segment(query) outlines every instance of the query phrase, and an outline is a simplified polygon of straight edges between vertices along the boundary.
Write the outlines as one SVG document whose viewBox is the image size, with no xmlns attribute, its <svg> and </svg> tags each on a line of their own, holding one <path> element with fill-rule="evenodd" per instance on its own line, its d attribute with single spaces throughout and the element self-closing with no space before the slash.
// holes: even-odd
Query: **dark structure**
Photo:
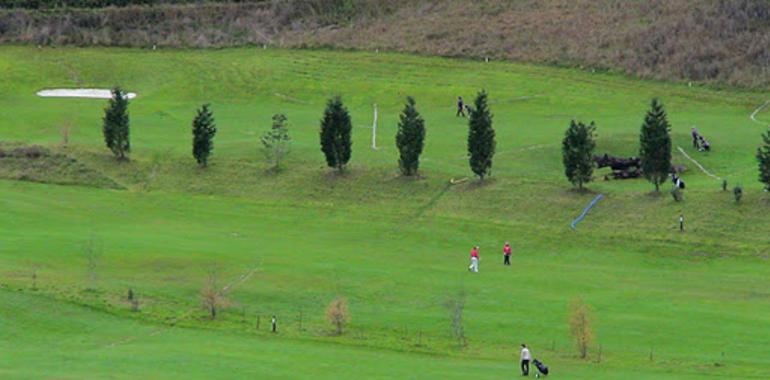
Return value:
<svg viewBox="0 0 770 380">
<path fill-rule="evenodd" d="M 597 168 L 609 167 L 613 170 L 612 175 L 614 179 L 624 179 L 637 178 L 641 177 L 642 173 L 640 165 L 641 165 L 641 161 L 639 157 L 632 157 L 626 158 L 611 156 L 605 153 L 603 156 L 594 156 L 594 161 L 596 162 Z"/>
</svg>

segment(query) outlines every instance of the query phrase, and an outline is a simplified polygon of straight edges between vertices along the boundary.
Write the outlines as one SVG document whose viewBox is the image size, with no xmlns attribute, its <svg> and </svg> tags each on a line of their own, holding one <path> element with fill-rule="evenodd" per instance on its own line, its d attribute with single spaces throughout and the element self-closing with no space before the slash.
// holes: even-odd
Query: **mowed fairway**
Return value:
<svg viewBox="0 0 770 380">
<path fill-rule="evenodd" d="M 770 118 L 767 109 L 749 117 L 768 95 L 634 80 L 609 74 L 512 64 L 355 52 L 242 49 L 213 50 L 44 49 L 0 47 L 0 141 L 43 145 L 84 165 L 83 173 L 25 172 L 0 160 L 0 271 L 0 378 L 490 378 L 518 377 L 518 344 L 528 342 L 535 357 L 545 361 L 558 379 L 681 379 L 770 377 L 770 194 L 760 191 L 754 154 Z M 711 172 L 745 188 L 742 203 L 675 150 L 674 162 L 687 166 L 685 202 L 674 203 L 665 184 L 659 196 L 651 195 L 652 185 L 642 180 L 602 181 L 605 170 L 598 170 L 588 193 L 574 193 L 563 176 L 560 141 L 571 118 L 597 122 L 599 154 L 637 155 L 639 127 L 651 98 L 657 96 L 667 105 L 674 142 Z M 130 103 L 132 162 L 118 164 L 103 146 L 100 124 L 106 100 L 37 98 L 34 93 L 42 88 L 110 87 L 117 84 L 139 95 Z M 498 144 L 491 179 L 449 185 L 450 178 L 470 177 L 465 150 L 467 120 L 453 116 L 456 95 L 470 100 L 481 87 L 489 91 Z M 318 126 L 326 99 L 339 93 L 352 113 L 354 146 L 350 169 L 340 177 L 325 166 L 318 142 Z M 428 128 L 420 180 L 399 178 L 394 137 L 398 115 L 406 95 L 414 96 Z M 288 115 L 293 143 L 285 171 L 268 172 L 257 141 L 276 112 Z M 209 168 L 198 169 L 190 153 L 190 122 L 201 103 L 211 103 L 219 130 Z M 568 331 L 568 304 L 578 296 L 592 306 L 596 336 L 587 360 L 579 360 Z M 232 304 L 215 322 L 207 320 L 198 295 L 212 270 Z M 323 310 L 337 294 L 349 298 L 352 321 L 345 335 L 332 337 Z M 445 305 L 461 291 L 467 296 L 463 321 L 469 346 L 460 350 L 451 336 L 451 316 Z M 690 147 L 689 130 L 694 125 L 710 140 L 715 151 L 701 154 Z M 568 224 L 598 192 L 606 196 L 573 231 Z M 467 273 L 468 253 L 473 244 L 481 246 L 481 273 Z M 370 148 L 373 103 L 379 105 L 378 150 Z M 513 244 L 513 267 L 502 267 L 500 250 L 506 239 Z M 140 312 L 132 312 L 125 298 L 129 287 L 140 297 Z M 95 270 L 89 271 L 85 252 L 90 245 L 100 254 Z M 117 189 L 82 185 L 85 177 L 111 181 Z M 70 125 L 70 145 L 60 146 L 62 126 Z M 272 314 L 280 321 L 278 335 L 267 331 Z M 680 212 L 686 216 L 687 232 L 676 229 Z"/>
</svg>

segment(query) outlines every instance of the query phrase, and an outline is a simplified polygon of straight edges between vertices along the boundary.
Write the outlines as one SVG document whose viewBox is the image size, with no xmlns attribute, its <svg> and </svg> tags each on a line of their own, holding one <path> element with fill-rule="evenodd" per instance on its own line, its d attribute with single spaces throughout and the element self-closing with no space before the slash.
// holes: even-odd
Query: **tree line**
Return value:
<svg viewBox="0 0 770 380">
<path fill-rule="evenodd" d="M 639 139 L 640 143 L 639 154 L 643 175 L 658 191 L 672 171 L 672 144 L 670 134 L 671 127 L 663 103 L 654 98 L 643 120 Z M 328 99 L 320 124 L 319 141 L 327 166 L 343 173 L 352 157 L 352 119 L 340 96 Z M 468 165 L 474 174 L 482 181 L 491 174 L 496 146 L 496 139 L 486 91 L 482 90 L 476 96 L 473 107 L 469 107 L 467 146 Z M 587 124 L 572 119 L 562 141 L 562 158 L 565 176 L 576 188 L 581 189 L 592 180 L 595 167 L 594 152 L 596 145 L 596 126 L 593 121 Z M 403 176 L 417 176 L 426 136 L 426 125 L 417 108 L 415 98 L 408 96 L 400 114 L 395 141 L 399 153 L 398 165 Z M 127 160 L 131 149 L 129 128 L 128 99 L 125 92 L 116 86 L 104 112 L 103 129 L 105 143 L 118 160 Z M 213 141 L 217 131 L 213 114 L 208 104 L 204 104 L 198 110 L 192 122 L 192 154 L 199 166 L 206 167 L 214 147 Z M 280 170 L 282 162 L 290 150 L 291 139 L 285 114 L 277 114 L 273 116 L 272 127 L 260 137 L 263 150 L 272 170 Z M 762 135 L 762 143 L 756 154 L 759 167 L 759 179 L 770 192 L 770 129 Z"/>
</svg>

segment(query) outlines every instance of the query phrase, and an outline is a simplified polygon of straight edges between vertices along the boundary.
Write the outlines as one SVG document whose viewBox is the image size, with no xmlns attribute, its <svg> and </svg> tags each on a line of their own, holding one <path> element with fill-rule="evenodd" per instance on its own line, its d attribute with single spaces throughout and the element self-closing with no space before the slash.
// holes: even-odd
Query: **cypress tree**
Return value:
<svg viewBox="0 0 770 380">
<path fill-rule="evenodd" d="M 207 167 L 208 159 L 213 149 L 213 139 L 217 131 L 212 113 L 209 108 L 209 104 L 204 104 L 198 111 L 192 123 L 193 142 L 192 153 L 198 164 L 203 167 Z"/>
<path fill-rule="evenodd" d="M 581 190 L 584 184 L 590 182 L 595 164 L 593 157 L 593 152 L 596 144 L 594 139 L 595 125 L 592 121 L 589 125 L 572 120 L 569 127 L 566 132 L 562 144 L 563 162 L 567 179 Z"/>
<path fill-rule="evenodd" d="M 762 183 L 765 184 L 765 189 L 770 191 L 770 129 L 764 134 L 762 136 L 763 142 L 762 146 L 758 148 L 757 153 L 757 158 L 759 165 L 759 178 Z"/>
<path fill-rule="evenodd" d="M 477 96 L 474 102 L 475 107 L 470 112 L 469 123 L 468 146 L 469 164 L 472 171 L 482 180 L 486 176 L 491 175 L 492 161 L 495 151 L 496 144 L 495 139 L 495 132 L 492 126 L 492 117 L 487 102 L 488 97 L 486 91 L 482 90 Z"/>
<path fill-rule="evenodd" d="M 129 117 L 127 112 L 128 104 L 128 100 L 127 96 L 119 87 L 115 87 L 112 91 L 112 96 L 105 111 L 103 119 L 103 133 L 106 145 L 120 161 L 128 158 L 126 155 L 130 150 L 129 127 Z"/>
<path fill-rule="evenodd" d="M 352 126 L 350 116 L 340 97 L 338 96 L 328 101 L 321 123 L 320 136 L 321 149 L 325 156 L 328 167 L 336 168 L 341 173 L 351 157 L 351 152 L 352 142 L 351 138 Z"/>
<path fill-rule="evenodd" d="M 419 157 L 423 151 L 425 134 L 425 130 L 424 121 L 415 106 L 415 100 L 411 97 L 407 97 L 405 106 L 400 116 L 400 120 L 396 137 L 396 142 L 399 152 L 399 166 L 403 175 L 407 176 L 411 176 L 417 173 L 419 166 Z"/>
<path fill-rule="evenodd" d="M 655 185 L 655 191 L 659 192 L 659 187 L 667 178 L 671 169 L 671 140 L 669 134 L 670 127 L 664 107 L 657 99 L 652 99 L 651 106 L 645 117 L 644 123 L 641 128 L 640 139 L 640 150 L 641 168 L 645 177 Z"/>
</svg>

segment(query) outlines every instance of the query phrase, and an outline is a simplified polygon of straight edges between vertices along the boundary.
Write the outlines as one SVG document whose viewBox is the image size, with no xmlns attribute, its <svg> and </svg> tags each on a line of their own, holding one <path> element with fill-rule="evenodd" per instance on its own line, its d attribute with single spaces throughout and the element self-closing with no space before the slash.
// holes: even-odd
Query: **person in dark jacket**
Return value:
<svg viewBox="0 0 770 380">
<path fill-rule="evenodd" d="M 466 116 L 465 111 L 465 105 L 462 97 L 460 96 L 458 96 L 457 105 L 457 111 L 456 116 L 460 116 L 464 117 Z"/>
</svg>

